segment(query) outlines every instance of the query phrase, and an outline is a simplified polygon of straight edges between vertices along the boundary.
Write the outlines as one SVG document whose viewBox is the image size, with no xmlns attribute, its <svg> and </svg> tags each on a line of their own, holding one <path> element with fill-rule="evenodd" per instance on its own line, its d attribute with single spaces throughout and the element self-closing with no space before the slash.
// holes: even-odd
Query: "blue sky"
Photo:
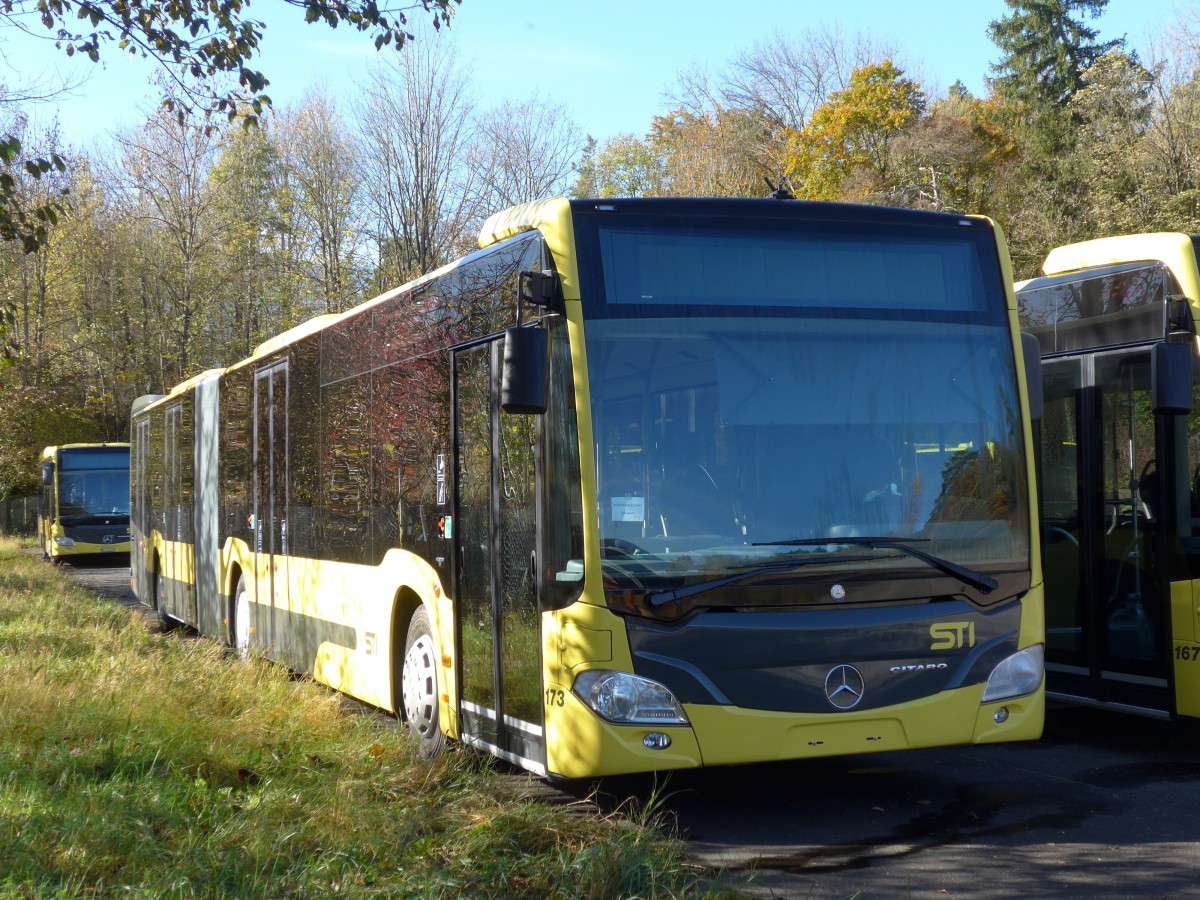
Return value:
<svg viewBox="0 0 1200 900">
<path fill-rule="evenodd" d="M 663 0 L 463 0 L 450 29 L 430 39 L 453 41 L 486 106 L 539 93 L 563 104 L 579 126 L 600 141 L 619 132 L 645 133 L 653 115 L 666 109 L 663 95 L 675 85 L 678 72 L 699 65 L 718 71 L 736 52 L 777 33 L 794 35 L 814 27 L 837 25 L 848 33 L 862 30 L 893 43 L 900 50 L 898 62 L 930 89 L 943 90 L 957 79 L 981 95 L 989 65 L 998 59 L 998 50 L 986 37 L 987 24 L 1008 12 L 1003 0 L 853 0 L 839 4 L 794 0 L 759 0 L 747 3 Z M 14 84 L 53 69 L 91 73 L 88 83 L 73 96 L 38 110 L 42 122 L 56 115 L 68 143 L 86 147 L 118 128 L 135 126 L 155 102 L 148 67 L 110 51 L 104 68 L 71 63 L 47 44 L 0 29 L 0 80 Z M 274 0 L 255 0 L 250 12 L 268 22 L 260 65 L 271 81 L 269 92 L 278 107 L 295 101 L 316 82 L 323 82 L 336 97 L 349 99 L 377 56 L 369 39 L 350 30 L 303 24 L 301 13 Z M 1182 13 L 1194 22 L 1200 15 L 1196 0 L 1110 0 L 1105 14 L 1093 23 L 1104 39 L 1126 35 L 1130 46 L 1141 51 Z"/>
</svg>

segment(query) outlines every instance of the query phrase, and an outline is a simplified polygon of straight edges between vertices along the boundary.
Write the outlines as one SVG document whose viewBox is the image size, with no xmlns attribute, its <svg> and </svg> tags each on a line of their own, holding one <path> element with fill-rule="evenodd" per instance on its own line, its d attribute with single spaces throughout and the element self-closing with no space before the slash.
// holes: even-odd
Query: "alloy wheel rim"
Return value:
<svg viewBox="0 0 1200 900">
<path fill-rule="evenodd" d="M 403 698 L 406 717 L 413 727 L 423 736 L 429 736 L 436 721 L 436 675 L 432 639 L 427 635 L 422 635 L 409 649 L 406 655 L 403 670 Z"/>
</svg>

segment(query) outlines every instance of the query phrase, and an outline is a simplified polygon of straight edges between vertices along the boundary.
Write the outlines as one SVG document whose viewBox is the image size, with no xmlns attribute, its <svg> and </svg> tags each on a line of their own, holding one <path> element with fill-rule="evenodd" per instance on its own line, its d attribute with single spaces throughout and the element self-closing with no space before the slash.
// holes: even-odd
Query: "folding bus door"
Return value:
<svg viewBox="0 0 1200 900">
<path fill-rule="evenodd" d="M 1166 493 L 1159 453 L 1161 419 L 1151 411 L 1149 350 L 1134 350 L 1047 361 L 1044 366 L 1046 408 L 1041 427 L 1040 463 L 1044 569 L 1046 582 L 1047 656 L 1050 692 L 1155 711 L 1168 709 L 1165 617 L 1170 613 L 1168 523 L 1164 515 Z"/>
<path fill-rule="evenodd" d="M 502 414 L 499 409 L 499 370 L 503 341 L 489 341 L 454 353 L 455 509 L 451 527 L 455 557 L 455 587 L 458 657 L 461 662 L 460 711 L 463 739 L 533 771 L 545 772 L 541 674 L 540 631 L 532 562 L 536 532 L 535 473 L 535 416 Z"/>
<path fill-rule="evenodd" d="M 164 515 L 162 525 L 163 557 L 160 561 L 160 575 L 156 597 L 160 610 L 179 620 L 183 620 L 183 597 L 188 577 L 184 560 L 184 549 L 181 545 L 184 530 L 183 523 L 184 510 L 182 498 L 183 478 L 181 445 L 182 404 L 175 404 L 165 409 L 164 456 Z"/>
<path fill-rule="evenodd" d="M 131 570 L 136 581 L 135 592 L 139 598 L 148 598 L 150 589 L 146 566 L 147 543 L 154 529 L 154 524 L 151 520 L 153 506 L 151 492 L 149 459 L 151 444 L 151 423 L 148 417 L 135 421 L 133 427 L 135 432 L 131 462 L 135 489 L 131 496 Z"/>
<path fill-rule="evenodd" d="M 288 375 L 287 361 L 259 370 L 255 375 L 253 456 L 254 460 L 253 504 L 255 575 L 254 603 L 251 608 L 251 646 L 267 650 L 272 655 L 279 654 L 277 623 L 281 626 L 288 602 Z"/>
</svg>

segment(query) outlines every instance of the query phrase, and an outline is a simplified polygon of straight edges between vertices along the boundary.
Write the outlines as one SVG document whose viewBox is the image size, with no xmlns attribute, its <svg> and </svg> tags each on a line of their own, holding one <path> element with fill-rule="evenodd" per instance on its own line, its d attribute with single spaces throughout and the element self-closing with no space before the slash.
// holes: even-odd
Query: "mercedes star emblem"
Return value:
<svg viewBox="0 0 1200 900">
<path fill-rule="evenodd" d="M 826 696 L 830 704 L 839 710 L 848 710 L 856 707 L 863 697 L 865 686 L 863 676 L 854 666 L 842 664 L 834 667 L 827 673 L 824 686 Z"/>
</svg>

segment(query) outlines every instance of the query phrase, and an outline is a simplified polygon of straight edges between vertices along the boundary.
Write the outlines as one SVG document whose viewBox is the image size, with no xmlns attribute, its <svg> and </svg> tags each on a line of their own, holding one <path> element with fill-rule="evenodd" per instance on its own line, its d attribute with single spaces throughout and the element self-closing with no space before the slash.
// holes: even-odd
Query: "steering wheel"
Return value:
<svg viewBox="0 0 1200 900">
<path fill-rule="evenodd" d="M 609 558 L 626 558 L 649 555 L 647 551 L 627 540 L 618 538 L 606 538 L 601 540 L 602 556 Z"/>
</svg>

